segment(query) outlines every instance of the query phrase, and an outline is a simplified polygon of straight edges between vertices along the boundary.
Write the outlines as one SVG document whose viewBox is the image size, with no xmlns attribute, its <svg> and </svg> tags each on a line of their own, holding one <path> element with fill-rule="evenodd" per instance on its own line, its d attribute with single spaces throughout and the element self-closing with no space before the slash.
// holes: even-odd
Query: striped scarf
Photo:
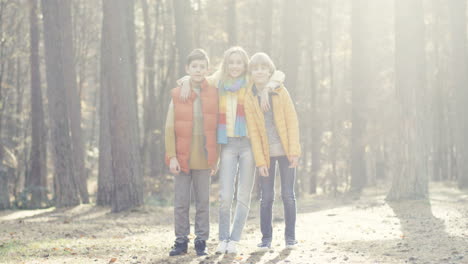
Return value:
<svg viewBox="0 0 468 264">
<path fill-rule="evenodd" d="M 217 134 L 218 144 L 227 144 L 228 142 L 227 131 L 226 112 L 227 96 L 228 92 L 233 93 L 237 96 L 237 106 L 235 124 L 234 135 L 240 137 L 247 136 L 247 132 L 245 116 L 244 107 L 244 99 L 246 92 L 246 81 L 245 77 L 239 79 L 233 80 L 219 81 L 219 117 Z"/>
</svg>

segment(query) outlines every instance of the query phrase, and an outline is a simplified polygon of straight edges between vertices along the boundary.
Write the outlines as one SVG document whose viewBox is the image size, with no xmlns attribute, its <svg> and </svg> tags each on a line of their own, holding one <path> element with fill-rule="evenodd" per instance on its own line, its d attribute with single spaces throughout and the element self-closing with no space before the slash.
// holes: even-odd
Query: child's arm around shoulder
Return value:
<svg viewBox="0 0 468 264">
<path fill-rule="evenodd" d="M 216 70 L 216 71 L 211 74 L 212 75 L 206 76 L 206 80 L 208 81 L 209 85 L 217 87 L 222 75 L 222 74 L 221 70 Z"/>
<path fill-rule="evenodd" d="M 190 97 L 190 89 L 191 91 L 190 84 L 190 76 L 186 75 L 176 81 L 178 86 L 181 87 L 180 99 L 184 102 Z M 210 86 L 216 86 L 217 88 L 217 85 L 220 79 L 221 73 L 219 70 L 210 75 L 205 77 L 205 78 L 208 82 Z"/>
<path fill-rule="evenodd" d="M 270 110 L 271 107 L 269 101 L 269 95 L 267 95 L 275 89 L 279 87 L 283 84 L 285 79 L 285 75 L 282 71 L 276 70 L 271 76 L 269 81 L 266 86 L 267 89 L 264 89 L 260 96 L 260 104 L 262 111 L 266 112 Z"/>
</svg>

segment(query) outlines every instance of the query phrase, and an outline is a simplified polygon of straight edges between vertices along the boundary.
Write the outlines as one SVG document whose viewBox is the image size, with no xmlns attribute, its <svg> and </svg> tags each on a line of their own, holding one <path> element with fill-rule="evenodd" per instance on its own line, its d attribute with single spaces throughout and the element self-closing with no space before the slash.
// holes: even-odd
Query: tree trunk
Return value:
<svg viewBox="0 0 468 264">
<path fill-rule="evenodd" d="M 328 32 L 323 36 L 327 38 L 325 42 L 328 47 L 327 57 L 329 69 L 329 77 L 330 81 L 329 88 L 329 129 L 331 133 L 329 150 L 330 154 L 329 157 L 331 165 L 330 171 L 329 173 L 330 177 L 331 189 L 336 197 L 338 190 L 338 182 L 337 163 L 338 141 L 337 124 L 336 107 L 336 103 L 337 91 L 335 85 L 335 72 L 333 54 L 334 50 L 333 27 L 333 19 L 334 1 L 330 0 L 327 4 L 327 26 Z"/>
<path fill-rule="evenodd" d="M 424 28 L 422 0 L 396 0 L 395 5 L 395 59 L 396 71 L 395 73 L 397 93 L 400 104 L 400 116 L 401 124 L 398 139 L 401 143 L 399 145 L 399 159 L 397 163 L 401 167 L 394 175 L 391 189 L 387 196 L 387 200 L 419 199 L 428 197 L 428 174 L 426 169 L 427 151 L 424 143 L 425 137 L 424 133 L 426 128 L 424 107 L 425 107 L 425 61 Z"/>
<path fill-rule="evenodd" d="M 100 60 L 101 68 L 100 86 L 99 95 L 99 148 L 98 183 L 98 189 L 97 193 L 96 204 L 102 206 L 110 206 L 113 198 L 112 195 L 114 180 L 112 169 L 112 155 L 111 146 L 110 123 L 109 117 L 110 115 L 110 95 L 109 91 L 110 89 L 108 81 L 109 77 L 109 62 L 105 61 L 110 59 L 108 59 L 101 54 Z M 108 46 L 109 37 L 105 22 L 103 21 L 101 41 L 101 51 L 104 51 Z"/>
<path fill-rule="evenodd" d="M 263 24 L 264 26 L 263 30 L 264 34 L 263 43 L 263 49 L 266 53 L 271 55 L 272 49 L 272 33 L 273 13 L 273 0 L 265 0 L 267 1 L 263 1 L 265 5 L 263 14 L 264 18 Z"/>
<path fill-rule="evenodd" d="M 84 145 L 81 126 L 81 100 L 76 80 L 76 79 L 72 30 L 71 13 L 71 4 L 70 0 L 60 1 L 61 8 L 60 13 L 63 17 L 63 23 L 61 24 L 64 44 L 63 63 L 65 70 L 63 75 L 66 86 L 66 96 L 69 118 L 74 156 L 73 155 L 76 180 L 77 187 L 83 203 L 89 203 L 89 196 L 87 188 L 87 178 L 84 159 Z"/>
<path fill-rule="evenodd" d="M 432 146 L 433 150 L 432 179 L 436 181 L 447 180 L 449 175 L 448 164 L 449 152 L 448 139 L 449 133 L 445 131 L 456 130 L 450 128 L 446 121 L 447 115 L 446 110 L 448 97 L 446 96 L 447 88 L 445 84 L 446 70 L 444 61 L 445 55 L 442 51 L 444 41 L 445 31 L 442 26 L 446 18 L 442 15 L 446 1 L 440 0 L 432 0 L 432 11 L 434 19 L 432 33 L 433 37 L 432 41 L 434 46 L 433 53 L 435 68 L 435 73 L 432 80 L 433 84 L 432 98 L 433 120 L 433 135 Z"/>
<path fill-rule="evenodd" d="M 310 50 L 311 73 L 311 93 L 310 104 L 311 102 L 310 111 L 310 120 L 311 132 L 310 137 L 311 165 L 311 173 L 310 175 L 308 192 L 311 194 L 315 194 L 317 191 L 317 183 L 318 173 L 321 167 L 320 157 L 321 139 L 321 133 L 319 121 L 318 108 L 318 102 L 317 91 L 318 85 L 316 73 L 315 52 L 314 38 L 312 36 L 309 50 Z"/>
<path fill-rule="evenodd" d="M 71 64 L 70 58 L 71 54 L 66 54 L 71 48 L 64 47 L 70 42 L 64 39 L 70 32 L 70 23 L 69 11 L 67 14 L 67 8 L 69 8 L 69 2 L 62 0 L 42 0 L 42 8 L 44 23 L 45 54 L 46 68 L 48 105 L 49 111 L 52 143 L 53 147 L 52 152 L 55 167 L 56 189 L 55 198 L 57 207 L 62 207 L 78 205 L 79 201 L 77 189 L 77 181 L 76 172 L 73 161 L 74 157 L 71 134 L 69 123 L 69 113 L 67 95 L 67 90 L 72 80 L 71 73 L 74 70 L 68 68 Z"/>
<path fill-rule="evenodd" d="M 292 98 L 296 98 L 297 82 L 298 71 L 299 57 L 299 35 L 298 33 L 299 27 L 297 26 L 298 22 L 298 17 L 297 13 L 299 9 L 298 6 L 297 0 L 283 0 L 283 9 L 284 7 L 282 22 L 282 31 L 284 43 L 282 58 L 282 68 L 286 76 L 285 84 L 288 89 L 290 93 Z"/>
<path fill-rule="evenodd" d="M 141 205 L 143 201 L 143 186 L 142 181 L 137 123 L 135 90 L 132 74 L 132 55 L 131 48 L 133 44 L 129 43 L 129 14 L 126 0 L 103 0 L 103 44 L 102 48 L 103 64 L 102 72 L 103 84 L 109 93 L 109 115 L 113 181 L 112 202 L 112 212 L 117 212 Z"/>
<path fill-rule="evenodd" d="M 129 58 L 131 77 L 132 83 L 130 87 L 133 87 L 131 95 L 133 96 L 132 101 L 138 102 L 137 76 L 137 63 L 136 42 L 135 21 L 135 17 L 134 6 L 135 0 L 128 0 L 124 1 L 125 7 L 126 17 L 125 21 L 127 30 L 127 35 L 129 46 L 128 44 L 129 54 Z M 137 103 L 133 104 L 135 108 L 133 111 L 135 120 L 140 120 L 139 119 L 138 112 L 138 107 Z M 136 127 L 138 138 L 140 138 L 140 122 L 138 121 L 136 123 Z"/>
<path fill-rule="evenodd" d="M 174 12 L 175 25 L 176 35 L 176 43 L 178 58 L 178 71 L 175 76 L 181 76 L 185 74 L 185 64 L 186 58 L 190 52 L 192 48 L 193 38 L 192 34 L 191 21 L 191 4 L 189 0 L 173 0 Z"/>
<path fill-rule="evenodd" d="M 228 44 L 229 46 L 233 46 L 237 45 L 237 30 L 236 26 L 237 18 L 237 11 L 236 4 L 237 0 L 225 0 L 227 1 L 226 6 L 226 30 L 228 37 Z"/>
<path fill-rule="evenodd" d="M 43 104 L 42 99 L 41 82 L 39 56 L 39 31 L 37 13 L 37 0 L 30 0 L 30 46 L 31 52 L 30 56 L 31 78 L 31 137 L 30 168 L 27 174 L 26 184 L 26 189 L 31 193 L 31 197 L 27 204 L 28 208 L 40 208 L 47 204 L 47 175 L 43 172 L 47 172 L 46 163 L 46 142 Z"/>
<path fill-rule="evenodd" d="M 450 20 L 452 52 L 451 55 L 452 77 L 454 90 L 456 97 L 455 105 L 456 114 L 455 123 L 459 125 L 455 125 L 456 134 L 455 138 L 457 155 L 458 175 L 458 184 L 459 188 L 468 188 L 468 140 L 465 138 L 468 131 L 468 118 L 466 114 L 466 105 L 468 98 L 468 90 L 466 86 L 468 82 L 467 47 L 467 40 L 466 1 L 462 0 L 453 0 L 448 2 L 450 10 Z"/>
<path fill-rule="evenodd" d="M 5 58 L 5 51 L 6 41 L 1 40 L 3 41 L 0 41 L 0 132 L 2 131 L 3 117 L 5 107 L 4 88 L 3 90 L 4 82 L 3 84 L 4 79 L 5 65 L 7 60 Z M 0 5 L 0 32 L 3 33 L 4 29 L 3 21 L 4 11 L 6 8 L 7 3 L 1 0 Z"/>
<path fill-rule="evenodd" d="M 3 160 L 5 156 L 4 146 L 0 144 L 0 210 L 3 210 L 8 209 L 11 207 L 10 203 L 9 182 L 8 168 L 7 167 L 3 165 Z"/>
<path fill-rule="evenodd" d="M 361 192 L 366 183 L 365 145 L 366 120 L 365 116 L 367 101 L 366 96 L 369 90 L 368 86 L 370 73 L 369 40 L 368 19 L 365 18 L 368 14 L 366 8 L 367 4 L 365 0 L 353 0 L 352 5 L 351 23 L 352 47 L 352 59 L 351 63 L 352 73 L 352 113 L 351 148 L 351 191 Z"/>
<path fill-rule="evenodd" d="M 144 26 L 145 41 L 144 42 L 144 90 L 146 91 L 143 109 L 144 109 L 144 130 L 142 151 L 145 176 L 147 171 L 152 176 L 156 176 L 157 172 L 156 166 L 162 166 L 153 161 L 155 154 L 158 150 L 156 146 L 156 132 L 158 128 L 156 125 L 156 105 L 157 107 L 156 95 L 155 76 L 156 76 L 154 55 L 155 47 L 155 37 L 153 40 L 150 19 L 148 12 L 148 5 L 146 0 L 142 0 L 142 6 Z"/>
</svg>

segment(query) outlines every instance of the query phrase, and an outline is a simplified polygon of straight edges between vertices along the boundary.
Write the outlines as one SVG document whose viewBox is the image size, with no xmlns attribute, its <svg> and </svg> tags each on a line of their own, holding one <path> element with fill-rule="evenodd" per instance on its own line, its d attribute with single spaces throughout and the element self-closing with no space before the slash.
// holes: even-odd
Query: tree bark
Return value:
<svg viewBox="0 0 468 264">
<path fill-rule="evenodd" d="M 9 181 L 8 168 L 7 167 L 3 165 L 3 160 L 5 157 L 5 153 L 4 146 L 0 144 L 0 210 L 10 209 L 9 208 L 11 207 L 10 200 L 9 185 Z"/>
<path fill-rule="evenodd" d="M 273 0 L 267 0 L 265 1 L 264 2 L 265 6 L 263 14 L 264 18 L 263 24 L 264 26 L 263 30 L 264 32 L 263 45 L 263 49 L 266 53 L 271 55 L 272 49 L 272 33 L 273 13 Z"/>
<path fill-rule="evenodd" d="M 109 91 L 110 89 L 108 81 L 110 73 L 108 72 L 110 66 L 108 60 L 110 60 L 101 54 L 100 62 L 101 66 L 100 88 L 99 93 L 99 148 L 98 183 L 98 188 L 96 201 L 97 205 L 104 206 L 110 206 L 113 198 L 114 179 L 112 169 L 112 153 L 111 149 L 110 116 L 110 95 Z M 106 25 L 103 20 L 101 43 L 101 51 L 104 51 L 108 46 L 109 37 Z"/>
<path fill-rule="evenodd" d="M 31 96 L 30 100 L 31 104 L 31 135 L 30 168 L 27 174 L 26 184 L 26 188 L 31 194 L 31 198 L 28 202 L 27 208 L 40 208 L 47 204 L 47 178 L 45 172 L 47 171 L 46 164 L 46 141 L 43 104 L 42 98 L 41 83 L 39 55 L 39 30 L 37 14 L 37 0 L 30 0 L 30 52 Z"/>
<path fill-rule="evenodd" d="M 79 201 L 77 189 L 78 183 L 75 181 L 78 179 L 73 161 L 74 157 L 69 119 L 69 110 L 67 106 L 67 90 L 72 79 L 70 76 L 71 69 L 67 68 L 71 64 L 70 58 L 71 54 L 67 54 L 71 47 L 65 47 L 69 42 L 65 39 L 70 32 L 69 22 L 70 18 L 67 9 L 69 5 L 68 1 L 60 0 L 42 0 L 42 10 L 44 22 L 45 55 L 46 63 L 46 74 L 48 87 L 47 91 L 52 143 L 53 147 L 52 152 L 55 167 L 56 189 L 55 198 L 57 207 L 64 207 L 78 205 Z"/>
<path fill-rule="evenodd" d="M 456 133 L 455 137 L 457 157 L 458 177 L 458 184 L 459 188 L 468 188 L 468 140 L 465 138 L 468 131 L 468 118 L 466 114 L 466 104 L 468 97 L 468 90 L 466 86 L 468 82 L 467 42 L 466 7 L 467 3 L 463 0 L 453 0 L 448 2 L 450 10 L 450 22 L 452 51 L 451 55 L 452 77 L 453 85 L 456 98 L 455 104 L 456 116 L 454 120 Z"/>
<path fill-rule="evenodd" d="M 237 45 L 237 30 L 236 26 L 237 16 L 236 0 L 225 0 L 227 1 L 226 6 L 226 26 L 228 38 L 228 44 L 229 46 L 233 46 Z"/>
<path fill-rule="evenodd" d="M 156 164 L 156 162 L 152 162 L 155 155 L 158 150 L 156 146 L 156 132 L 158 128 L 156 125 L 156 115 L 158 115 L 156 111 L 157 102 L 156 99 L 156 91 L 155 80 L 156 72 L 154 56 L 156 38 L 152 38 L 152 30 L 150 20 L 148 13 L 148 5 L 146 0 L 142 0 L 142 6 L 144 26 L 144 33 L 145 37 L 144 46 L 144 83 L 145 97 L 143 109 L 144 109 L 144 130 L 142 152 L 145 171 L 146 176 L 148 171 L 150 176 L 156 176 L 157 172 L 157 166 L 162 164 Z"/>
<path fill-rule="evenodd" d="M 427 151 L 424 143 L 425 137 L 424 132 L 426 128 L 424 108 L 425 104 L 425 57 L 423 7 L 421 0 L 395 0 L 395 60 L 396 70 L 395 74 L 398 99 L 400 103 L 400 118 L 401 126 L 399 130 L 399 155 L 398 160 L 399 170 L 395 173 L 390 191 L 387 196 L 387 200 L 422 199 L 428 198 L 428 174 L 426 168 Z"/>
<path fill-rule="evenodd" d="M 173 0 L 174 11 L 175 27 L 176 44 L 178 57 L 178 71 L 175 76 L 180 76 L 185 75 L 185 64 L 186 58 L 190 52 L 193 46 L 193 40 L 191 24 L 191 8 L 189 0 Z"/>
<path fill-rule="evenodd" d="M 367 13 L 366 8 L 367 4 L 365 0 L 353 0 L 352 5 L 351 23 L 352 51 L 352 59 L 351 63 L 352 75 L 352 107 L 351 154 L 351 191 L 361 192 L 366 183 L 365 143 L 366 121 L 365 117 L 366 105 L 370 72 L 369 47 L 369 32 L 368 28 L 369 24 L 366 19 Z"/>
<path fill-rule="evenodd" d="M 283 6 L 282 31 L 284 43 L 282 58 L 282 68 L 286 76 L 285 84 L 292 97 L 292 98 L 296 98 L 297 82 L 298 71 L 299 57 L 299 45 L 298 47 L 299 39 L 298 16 L 296 15 L 299 9 L 297 0 L 283 0 Z"/>
<path fill-rule="evenodd" d="M 103 83 L 109 93 L 109 112 L 113 183 L 112 200 L 112 212 L 117 212 L 141 205 L 143 201 L 143 192 L 137 123 L 135 89 L 132 74 L 132 55 L 131 48 L 133 44 L 129 43 L 129 17 L 128 6 L 125 0 L 103 0 L 103 45 L 102 49 L 103 63 L 102 73 Z"/>
<path fill-rule="evenodd" d="M 66 96 L 71 132 L 74 156 L 73 155 L 76 180 L 77 187 L 83 203 L 89 203 L 89 196 L 87 188 L 87 178 L 84 159 L 84 145 L 81 126 L 81 100 L 77 84 L 74 57 L 74 52 L 72 31 L 71 10 L 71 4 L 70 0 L 60 1 L 61 8 L 59 13 L 62 17 L 62 22 L 61 27 L 63 28 L 62 33 L 64 43 L 63 60 L 65 70 L 64 72 L 64 76 L 66 87 Z"/>
</svg>

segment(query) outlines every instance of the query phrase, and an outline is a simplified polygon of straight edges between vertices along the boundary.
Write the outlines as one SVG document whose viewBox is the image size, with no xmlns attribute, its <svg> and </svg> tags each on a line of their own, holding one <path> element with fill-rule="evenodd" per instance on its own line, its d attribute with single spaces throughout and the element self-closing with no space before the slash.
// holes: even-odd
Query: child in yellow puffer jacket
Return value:
<svg viewBox="0 0 468 264">
<path fill-rule="evenodd" d="M 264 53 L 256 53 L 250 59 L 248 71 L 252 81 L 252 85 L 245 98 L 245 108 L 248 130 L 256 164 L 260 174 L 261 204 L 260 220 L 262 236 L 262 241 L 258 246 L 260 250 L 267 250 L 271 247 L 272 237 L 272 210 L 274 198 L 274 186 L 276 170 L 276 163 L 278 163 L 281 177 L 281 194 L 284 206 L 285 226 L 285 244 L 287 248 L 293 248 L 297 242 L 295 237 L 296 203 L 294 189 L 296 169 L 301 151 L 299 140 L 299 128 L 297 115 L 291 98 L 285 87 L 281 86 L 268 94 L 271 107 L 268 111 L 263 112 L 260 106 L 260 97 L 271 75 L 275 70 L 275 65 L 268 55 Z"/>
</svg>

